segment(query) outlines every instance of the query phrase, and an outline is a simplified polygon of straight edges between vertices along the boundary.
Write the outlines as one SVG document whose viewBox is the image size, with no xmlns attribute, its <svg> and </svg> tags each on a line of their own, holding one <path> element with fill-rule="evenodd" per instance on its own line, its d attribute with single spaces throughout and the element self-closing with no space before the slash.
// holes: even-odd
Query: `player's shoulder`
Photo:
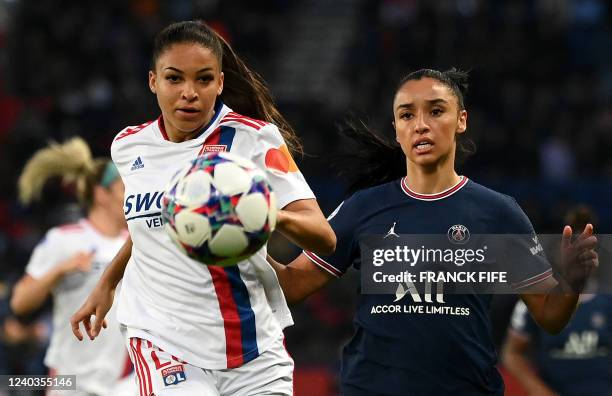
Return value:
<svg viewBox="0 0 612 396">
<path fill-rule="evenodd" d="M 151 120 L 135 126 L 129 126 L 121 130 L 114 138 L 110 149 L 112 158 L 116 165 L 119 166 L 132 159 L 135 149 L 137 152 L 142 145 L 154 141 L 155 137 L 155 127 L 156 129 L 158 124 L 157 120 Z"/>
<path fill-rule="evenodd" d="M 87 232 L 87 228 L 83 222 L 79 220 L 80 221 L 66 223 L 55 226 L 49 229 L 46 233 L 41 243 L 57 243 L 70 240 L 82 238 L 83 234 Z"/>
<path fill-rule="evenodd" d="M 494 190 L 476 182 L 470 179 L 469 183 L 465 187 L 465 192 L 471 196 L 470 199 L 472 199 L 480 205 L 481 204 L 485 207 L 494 208 L 498 210 L 515 210 L 518 206 L 515 199 L 511 196 Z"/>
<path fill-rule="evenodd" d="M 397 194 L 399 196 L 400 191 L 399 187 L 400 179 L 384 183 L 357 190 L 352 196 L 353 200 L 364 201 L 369 201 L 370 205 L 373 202 L 370 200 L 380 200 L 382 196 L 391 197 Z"/>
<path fill-rule="evenodd" d="M 471 195 L 467 199 L 470 203 L 478 212 L 490 215 L 489 217 L 498 220 L 491 224 L 491 232 L 497 233 L 524 234 L 530 234 L 534 232 L 533 227 L 529 219 L 517 201 L 511 196 L 491 189 L 474 182 L 468 191 Z"/>
<path fill-rule="evenodd" d="M 341 204 L 345 211 L 347 210 L 351 210 L 357 213 L 361 213 L 364 211 L 376 211 L 380 205 L 386 205 L 395 200 L 395 198 L 402 199 L 401 192 L 399 188 L 399 180 L 395 180 L 393 181 L 376 185 L 358 190 L 349 195 Z"/>
<path fill-rule="evenodd" d="M 253 134 L 259 134 L 277 129 L 275 125 L 265 121 L 240 114 L 231 110 L 222 116 L 219 122 L 219 126 L 223 126 L 232 127 L 242 132 Z"/>
<path fill-rule="evenodd" d="M 154 120 L 150 120 L 138 125 L 128 126 L 124 128 L 118 133 L 116 135 L 113 140 L 112 146 L 119 146 L 131 143 L 137 140 L 141 140 L 144 138 L 146 139 L 150 134 L 157 123 L 158 118 Z"/>
</svg>

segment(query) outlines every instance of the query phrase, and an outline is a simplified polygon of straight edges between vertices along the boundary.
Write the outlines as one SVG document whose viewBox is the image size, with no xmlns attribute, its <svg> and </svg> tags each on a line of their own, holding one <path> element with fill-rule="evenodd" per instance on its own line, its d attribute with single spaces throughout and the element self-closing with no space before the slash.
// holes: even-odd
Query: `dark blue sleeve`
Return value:
<svg viewBox="0 0 612 396">
<path fill-rule="evenodd" d="M 542 246 L 529 219 L 514 199 L 508 197 L 502 210 L 500 218 L 503 224 L 504 232 L 507 236 L 503 238 L 504 264 L 510 281 L 513 288 L 519 292 L 523 289 L 542 281 L 552 275 L 552 269 L 546 257 Z"/>
<path fill-rule="evenodd" d="M 336 235 L 337 241 L 335 252 L 329 256 L 320 256 L 308 251 L 303 252 L 309 258 L 317 265 L 326 271 L 337 277 L 342 276 L 353 263 L 355 257 L 358 257 L 355 240 L 355 230 L 356 226 L 355 222 L 357 218 L 358 210 L 356 207 L 356 201 L 353 196 L 340 204 L 331 214 L 328 218 L 329 223 Z"/>
</svg>

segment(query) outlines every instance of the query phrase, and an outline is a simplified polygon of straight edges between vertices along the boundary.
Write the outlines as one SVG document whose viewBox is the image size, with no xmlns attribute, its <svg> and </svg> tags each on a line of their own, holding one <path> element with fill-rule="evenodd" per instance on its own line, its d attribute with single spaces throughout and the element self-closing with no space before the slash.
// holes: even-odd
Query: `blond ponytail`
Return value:
<svg viewBox="0 0 612 396">
<path fill-rule="evenodd" d="M 53 177 L 61 177 L 64 183 L 75 183 L 78 200 L 87 206 L 91 206 L 92 191 L 106 160 L 95 160 L 92 156 L 90 149 L 86 142 L 81 137 L 75 137 L 61 144 L 52 142 L 48 147 L 38 150 L 26 164 L 18 180 L 19 199 L 22 203 L 27 204 L 39 199 L 46 182 Z"/>
</svg>

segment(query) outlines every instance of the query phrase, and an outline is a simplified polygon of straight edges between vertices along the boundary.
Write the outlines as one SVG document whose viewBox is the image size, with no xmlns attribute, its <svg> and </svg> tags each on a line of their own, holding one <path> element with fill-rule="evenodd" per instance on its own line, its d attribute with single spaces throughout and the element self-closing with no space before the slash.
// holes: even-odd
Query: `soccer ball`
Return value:
<svg viewBox="0 0 612 396">
<path fill-rule="evenodd" d="M 251 161 L 233 154 L 222 152 L 220 153 L 207 153 L 195 159 L 173 177 L 166 189 L 162 201 L 162 216 L 165 228 L 170 237 L 179 249 L 195 260 L 207 265 L 226 266 L 234 265 L 252 255 L 264 245 L 275 227 L 277 212 L 275 195 L 271 190 L 264 173 Z"/>
</svg>

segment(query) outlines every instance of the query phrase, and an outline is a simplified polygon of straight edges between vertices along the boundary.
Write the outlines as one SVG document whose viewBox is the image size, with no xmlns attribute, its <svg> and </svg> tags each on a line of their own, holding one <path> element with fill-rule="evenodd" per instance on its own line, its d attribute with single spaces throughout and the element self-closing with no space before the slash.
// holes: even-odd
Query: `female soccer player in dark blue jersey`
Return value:
<svg viewBox="0 0 612 396">
<path fill-rule="evenodd" d="M 285 267 L 270 259 L 289 302 L 300 301 L 352 267 L 365 271 L 380 263 L 362 260 L 362 238 L 367 235 L 380 235 L 382 240 L 408 234 L 440 234 L 460 240 L 471 234 L 517 234 L 533 236 L 534 245 L 516 249 L 512 257 L 522 263 L 512 283 L 537 323 L 548 332 L 557 333 L 565 326 L 575 309 L 579 292 L 591 270 L 598 264 L 592 225 L 588 224 L 577 238 L 572 239 L 572 229 L 566 225 L 562 237 L 562 277 L 555 279 L 542 253 L 530 222 L 513 198 L 493 191 L 457 174 L 455 164 L 458 137 L 466 131 L 468 114 L 464 105 L 464 91 L 467 86 L 467 74 L 453 70 L 445 72 L 426 69 L 411 73 L 400 82 L 393 101 L 394 128 L 399 145 L 387 143 L 367 130 L 355 129 L 348 135 L 361 145 L 356 155 L 367 162 L 354 170 L 363 172 L 355 178 L 358 190 L 341 204 L 329 219 L 338 239 L 335 254 L 323 257 L 307 251 Z M 356 332 L 342 353 L 341 386 L 343 395 L 503 395 L 503 382 L 495 366 L 497 360 L 491 333 L 489 313 L 490 294 L 451 294 L 413 289 L 408 292 L 392 294 L 359 294 L 354 323 Z"/>
</svg>

